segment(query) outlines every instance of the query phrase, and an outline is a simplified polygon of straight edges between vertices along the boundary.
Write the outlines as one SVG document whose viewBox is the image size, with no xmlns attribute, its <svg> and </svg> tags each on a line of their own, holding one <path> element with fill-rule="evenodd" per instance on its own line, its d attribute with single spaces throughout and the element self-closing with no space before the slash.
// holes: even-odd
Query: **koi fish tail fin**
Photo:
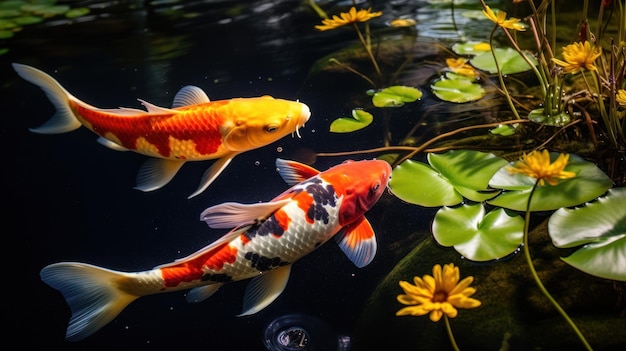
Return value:
<svg viewBox="0 0 626 351">
<path fill-rule="evenodd" d="M 68 92 L 53 78 L 44 72 L 28 65 L 13 63 L 12 66 L 20 77 L 42 89 L 56 109 L 55 114 L 45 123 L 39 127 L 29 129 L 33 132 L 43 134 L 58 134 L 68 132 L 76 129 L 80 127 L 81 123 L 74 114 L 70 106 L 70 100 L 72 99 L 79 103 L 81 103 Z"/>
<path fill-rule="evenodd" d="M 72 341 L 79 341 L 96 332 L 115 318 L 126 306 L 139 297 L 122 291 L 115 282 L 120 283 L 125 279 L 125 273 L 114 271 L 83 263 L 69 262 L 61 262 L 44 267 L 40 273 L 41 279 L 53 288 L 61 292 L 70 308 L 72 314 L 69 323 L 66 333 L 66 339 Z"/>
</svg>

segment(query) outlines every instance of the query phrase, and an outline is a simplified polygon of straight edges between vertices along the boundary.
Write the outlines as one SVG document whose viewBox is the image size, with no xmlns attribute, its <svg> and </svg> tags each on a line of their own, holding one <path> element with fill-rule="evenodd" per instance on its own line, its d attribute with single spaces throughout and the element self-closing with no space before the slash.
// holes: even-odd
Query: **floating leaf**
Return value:
<svg viewBox="0 0 626 351">
<path fill-rule="evenodd" d="M 487 43 L 483 42 L 466 42 L 464 43 L 457 43 L 453 45 L 451 49 L 458 55 L 476 55 L 483 52 L 490 51 L 491 46 Z M 479 11 L 480 15 L 484 17 L 484 15 Z"/>
<path fill-rule="evenodd" d="M 438 172 L 424 163 L 410 160 L 406 160 L 393 169 L 389 187 L 391 192 L 400 199 L 409 203 L 427 207 L 452 206 L 458 204 L 462 201 L 462 197 L 446 179 L 442 178 Z"/>
<path fill-rule="evenodd" d="M 4 20 L 0 19 L 0 30 L 6 30 L 15 29 L 19 27 L 19 25 L 15 22 L 11 20 Z"/>
<path fill-rule="evenodd" d="M 503 75 L 518 73 L 527 71 L 532 68 L 523 58 L 519 52 L 511 48 L 494 48 L 493 50 L 496 56 L 499 68 Z M 480 53 L 470 60 L 471 64 L 475 67 L 493 74 L 498 72 L 493 56 L 492 52 L 488 52 Z M 524 53 L 533 65 L 537 65 L 537 61 L 534 56 L 528 53 Z"/>
<path fill-rule="evenodd" d="M 626 205 L 626 187 L 610 189 L 607 194 L 584 206 L 571 209 L 563 208 L 556 211 L 550 218 L 548 224 L 548 232 L 555 246 L 562 248 L 583 246 L 567 257 L 562 258 L 565 262 L 582 271 L 592 275 L 607 279 L 626 281 Z"/>
<path fill-rule="evenodd" d="M 0 39 L 8 39 L 14 36 L 14 32 L 12 31 L 0 30 Z"/>
<path fill-rule="evenodd" d="M 435 239 L 441 246 L 453 246 L 457 252 L 469 259 L 475 261 L 487 261 L 502 258 L 516 251 L 523 241 L 524 220 L 518 215 L 506 211 L 500 208 L 485 214 L 486 210 L 482 204 L 474 204 L 472 205 L 464 205 L 456 208 L 446 207 L 441 208 L 435 216 L 432 228 L 432 232 Z"/>
<path fill-rule="evenodd" d="M 550 126 L 557 126 L 561 127 L 567 125 L 571 120 L 569 114 L 562 112 L 557 112 L 550 116 L 546 116 L 543 108 L 539 108 L 541 109 L 536 109 L 531 111 L 527 118 L 536 123 L 542 124 Z"/>
<path fill-rule="evenodd" d="M 453 150 L 440 154 L 432 153 L 428 154 L 428 160 L 432 167 L 439 172 L 446 179 L 466 198 L 473 201 L 480 202 L 492 198 L 498 194 L 499 190 L 488 189 L 489 182 L 493 175 L 501 168 L 509 162 L 490 153 L 481 152 L 470 150 Z"/>
<path fill-rule="evenodd" d="M 66 17 L 72 19 L 70 18 L 75 18 L 83 16 L 90 13 L 90 12 L 89 8 L 83 7 L 78 8 L 72 9 L 65 14 Z"/>
<path fill-rule="evenodd" d="M 9 49 L 7 48 L 0 48 L 0 55 L 3 55 L 9 52 Z"/>
<path fill-rule="evenodd" d="M 17 17 L 12 20 L 19 25 L 28 25 L 33 24 L 40 23 L 44 21 L 44 18 L 39 16 L 20 16 L 22 17 Z"/>
<path fill-rule="evenodd" d="M 603 194 L 612 187 L 613 183 L 611 179 L 593 163 L 589 162 L 574 154 L 569 154 L 569 162 L 564 170 L 576 173 L 574 178 L 560 180 L 558 184 L 553 186 L 549 185 L 538 186 L 533 194 L 530 211 L 547 211 L 554 210 L 564 207 L 572 207 L 592 200 Z M 520 211 L 526 210 L 529 195 L 536 179 L 519 173 L 511 174 L 504 167 L 497 171 L 489 183 L 490 187 L 508 190 L 487 202 L 492 205 Z M 559 153 L 550 152 L 552 163 L 558 157 Z"/>
<path fill-rule="evenodd" d="M 353 118 L 344 118 L 346 117 L 339 118 L 333 121 L 330 126 L 330 132 L 339 133 L 346 133 L 355 131 L 364 128 L 370 124 L 373 120 L 372 114 L 360 109 L 353 109 L 352 114 Z"/>
<path fill-rule="evenodd" d="M 484 89 L 479 84 L 473 83 L 473 79 L 440 79 L 430 86 L 436 96 L 442 100 L 450 102 L 463 103 L 477 100 L 483 97 L 486 93 Z"/>
<path fill-rule="evenodd" d="M 372 101 L 375 107 L 399 107 L 403 105 L 408 102 L 413 102 L 422 97 L 422 92 L 418 89 L 413 87 L 405 86 L 392 86 L 383 89 L 377 92 L 373 96 Z"/>
<path fill-rule="evenodd" d="M 515 127 L 511 125 L 499 125 L 499 126 L 495 128 L 490 130 L 491 133 L 495 135 L 508 136 L 513 135 L 515 132 Z"/>
</svg>

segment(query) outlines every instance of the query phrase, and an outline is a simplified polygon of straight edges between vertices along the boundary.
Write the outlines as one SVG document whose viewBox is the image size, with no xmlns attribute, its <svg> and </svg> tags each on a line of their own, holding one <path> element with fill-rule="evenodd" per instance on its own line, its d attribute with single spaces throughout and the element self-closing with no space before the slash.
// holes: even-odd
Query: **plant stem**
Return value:
<svg viewBox="0 0 626 351">
<path fill-rule="evenodd" d="M 448 317 L 444 313 L 444 319 L 448 336 L 450 340 L 452 347 L 455 351 L 460 351 L 460 350 L 457 344 L 453 335 Z"/>
<path fill-rule="evenodd" d="M 540 179 L 537 179 L 529 195 L 525 214 L 525 218 L 523 238 L 523 250 L 526 261 L 529 267 L 534 280 L 541 291 L 555 307 L 558 311 L 571 327 L 584 345 L 587 350 L 591 351 L 593 350 L 581 332 L 576 325 L 558 303 L 547 290 L 541 281 L 535 269 L 530 255 L 528 239 L 529 233 L 530 207 L 532 197 L 539 183 Z"/>
</svg>

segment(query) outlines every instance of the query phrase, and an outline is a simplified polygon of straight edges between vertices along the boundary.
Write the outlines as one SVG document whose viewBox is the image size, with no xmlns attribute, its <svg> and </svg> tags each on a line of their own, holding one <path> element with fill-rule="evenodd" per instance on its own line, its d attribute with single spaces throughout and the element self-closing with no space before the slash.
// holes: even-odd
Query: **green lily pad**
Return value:
<svg viewBox="0 0 626 351">
<path fill-rule="evenodd" d="M 40 23 L 44 21 L 44 17 L 27 15 L 25 16 L 17 17 L 12 20 L 17 24 L 20 25 L 27 25 Z"/>
<path fill-rule="evenodd" d="M 489 153 L 480 152 L 471 150 L 453 150 L 440 154 L 432 153 L 428 154 L 428 161 L 432 167 L 436 170 L 455 187 L 456 190 L 466 198 L 473 201 L 480 202 L 492 198 L 498 194 L 500 190 L 489 189 L 489 182 L 493 175 L 501 168 L 508 163 L 506 160 Z"/>
<path fill-rule="evenodd" d="M 9 49 L 7 48 L 0 48 L 0 55 L 4 55 L 8 53 L 9 51 Z"/>
<path fill-rule="evenodd" d="M 473 82 L 473 79 L 440 79 L 430 86 L 435 95 L 442 100 L 457 103 L 463 103 L 477 100 L 483 97 L 486 93 L 484 89 L 480 85 Z"/>
<path fill-rule="evenodd" d="M 442 207 L 435 216 L 432 228 L 432 232 L 435 239 L 442 246 L 453 246 L 455 250 L 466 258 L 470 260 L 483 262 L 502 258 L 516 251 L 522 243 L 523 239 L 524 221 L 519 215 L 508 212 L 501 208 L 492 211 L 486 214 L 485 207 L 481 204 L 472 204 L 453 208 L 449 207 Z"/>
<path fill-rule="evenodd" d="M 523 58 L 519 52 L 511 48 L 493 48 L 494 53 L 495 53 L 500 70 L 503 75 L 519 73 L 527 71 L 532 68 Z M 470 59 L 471 64 L 475 67 L 493 74 L 498 73 L 492 52 L 483 52 Z M 524 53 L 533 65 L 537 65 L 537 61 L 534 56 L 529 53 Z"/>
<path fill-rule="evenodd" d="M 557 126 L 561 127 L 567 125 L 571 120 L 569 114 L 562 112 L 553 114 L 552 116 L 546 116 L 543 108 L 539 108 L 541 109 L 536 109 L 531 111 L 527 118 L 536 123 L 552 126 Z"/>
<path fill-rule="evenodd" d="M 490 52 L 490 46 L 488 43 L 480 42 L 476 42 L 472 41 L 473 42 L 458 43 L 454 44 L 451 48 L 456 54 L 461 55 L 476 55 L 480 53 L 486 52 Z M 478 11 L 479 14 L 484 18 L 483 12 Z"/>
<path fill-rule="evenodd" d="M 491 133 L 495 135 L 508 136 L 515 134 L 516 130 L 514 126 L 510 125 L 499 125 L 499 126 L 495 128 L 490 130 L 490 134 Z"/>
<path fill-rule="evenodd" d="M 0 30 L 10 30 L 14 29 L 19 28 L 19 25 L 14 21 L 10 20 L 6 20 L 0 19 Z"/>
<path fill-rule="evenodd" d="M 413 102 L 422 97 L 422 92 L 416 88 L 408 86 L 391 86 L 374 93 L 372 100 L 375 107 L 399 107 L 408 102 Z"/>
<path fill-rule="evenodd" d="M 409 203 L 427 207 L 452 206 L 460 203 L 463 199 L 460 193 L 438 172 L 431 167 L 423 163 L 411 160 L 406 160 L 393 169 L 389 186 L 391 193 L 400 199 Z"/>
<path fill-rule="evenodd" d="M 330 132 L 339 133 L 346 133 L 351 132 L 362 129 L 371 124 L 373 120 L 373 115 L 361 109 L 353 109 L 352 114 L 353 118 L 347 118 L 345 117 L 339 118 L 333 121 L 330 126 Z"/>
<path fill-rule="evenodd" d="M 0 31 L 0 39 L 8 39 L 13 37 L 14 36 L 14 32 L 13 31 L 1 30 Z"/>
<path fill-rule="evenodd" d="M 626 187 L 610 189 L 606 195 L 582 207 L 570 209 L 563 208 L 556 211 L 550 218 L 548 224 L 548 231 L 554 245 L 561 248 L 571 248 L 583 245 L 572 254 L 561 259 L 572 266 L 586 273 L 603 278 L 626 282 Z"/>
<path fill-rule="evenodd" d="M 83 16 L 90 13 L 90 9 L 85 7 L 81 7 L 79 8 L 75 8 L 70 10 L 66 13 L 65 14 L 66 17 L 72 19 L 70 18 L 75 18 Z"/>
<path fill-rule="evenodd" d="M 569 162 L 565 169 L 576 174 L 573 178 L 560 180 L 555 186 L 547 185 L 537 187 L 533 195 L 530 211 L 550 211 L 565 207 L 572 207 L 592 200 L 603 194 L 614 185 L 612 180 L 594 164 L 585 160 L 574 154 L 569 154 Z M 511 174 L 502 166 L 488 183 L 490 187 L 507 190 L 496 197 L 488 201 L 489 204 L 518 211 L 525 211 L 527 206 L 528 198 L 536 179 L 519 173 Z M 560 153 L 550 152 L 551 163 L 558 157 Z"/>
</svg>

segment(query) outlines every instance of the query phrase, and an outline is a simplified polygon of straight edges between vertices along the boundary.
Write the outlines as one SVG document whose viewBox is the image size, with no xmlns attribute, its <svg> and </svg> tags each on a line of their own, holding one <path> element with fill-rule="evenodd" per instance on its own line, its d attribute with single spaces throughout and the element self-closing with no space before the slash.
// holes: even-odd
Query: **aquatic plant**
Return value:
<svg viewBox="0 0 626 351">
<path fill-rule="evenodd" d="M 529 194 L 525 211 L 525 220 L 522 250 L 528 266 L 537 285 L 542 292 L 554 306 L 571 327 L 584 345 L 587 350 L 593 350 L 582 333 L 566 312 L 547 290 L 538 275 L 534 266 L 530 253 L 530 248 L 528 238 L 532 198 L 535 191 L 538 187 L 543 187 L 546 183 L 551 186 L 557 185 L 562 180 L 569 179 L 576 176 L 575 172 L 565 170 L 568 163 L 569 155 L 565 154 L 560 154 L 554 162 L 551 162 L 549 152 L 545 149 L 542 151 L 534 151 L 531 153 L 523 156 L 521 161 L 516 162 L 511 166 L 507 166 L 506 169 L 511 175 L 516 174 L 520 174 L 535 179 L 534 185 Z"/>
<path fill-rule="evenodd" d="M 428 314 L 431 321 L 438 322 L 443 316 L 447 332 L 454 350 L 459 350 L 452 332 L 449 319 L 457 317 L 459 308 L 468 309 L 479 307 L 482 302 L 470 296 L 475 295 L 476 289 L 470 286 L 474 279 L 471 275 L 460 280 L 460 269 L 451 263 L 443 266 L 437 264 L 432 268 L 433 276 L 426 274 L 421 278 L 417 276 L 413 277 L 414 284 L 404 281 L 398 282 L 404 293 L 397 296 L 398 302 L 407 306 L 397 311 L 395 316 L 420 316 Z"/>
<path fill-rule="evenodd" d="M 370 7 L 368 10 L 361 9 L 357 11 L 355 7 L 351 7 L 348 12 L 342 12 L 339 16 L 335 15 L 331 18 L 324 18 L 321 25 L 314 26 L 317 30 L 324 31 L 338 28 L 351 24 L 357 33 L 358 37 L 374 67 L 379 78 L 382 79 L 382 74 L 377 61 L 372 51 L 369 23 L 367 22 L 371 19 L 382 15 L 382 11 L 372 12 Z M 346 65 L 335 59 L 334 62 L 359 75 L 375 87 L 376 85 L 369 77 Z M 358 25 L 359 22 L 364 23 L 365 27 L 365 36 Z"/>
<path fill-rule="evenodd" d="M 382 11 L 372 12 L 371 8 L 357 10 L 355 6 L 351 7 L 348 12 L 342 12 L 338 15 L 333 15 L 331 19 L 318 5 L 312 1 L 308 2 L 322 18 L 322 25 L 315 25 L 316 30 L 325 31 L 351 25 L 357 34 L 358 38 L 374 68 L 376 75 L 375 80 L 352 66 L 333 57 L 328 59 L 329 63 L 336 64 L 366 80 L 374 89 L 367 91 L 368 96 L 372 96 L 372 103 L 376 108 L 399 107 L 408 102 L 413 102 L 421 98 L 422 93 L 418 88 L 396 85 L 385 87 L 385 78 L 372 49 L 371 31 L 368 21 L 382 15 Z M 329 130 L 335 133 L 344 133 L 356 131 L 366 127 L 373 121 L 373 116 L 361 108 L 352 109 L 352 118 L 341 117 L 333 121 Z M 389 119 L 388 115 L 384 113 L 385 125 L 383 136 L 385 145 L 390 145 L 390 135 L 388 127 Z M 411 25 L 411 21 L 394 22 L 394 27 L 403 27 Z M 364 23 L 364 30 L 360 30 L 359 23 Z"/>
<path fill-rule="evenodd" d="M 9 0 L 0 2 L 0 40 L 12 38 L 14 34 L 22 30 L 24 26 L 36 24 L 43 22 L 51 18 L 55 18 L 59 16 L 63 16 L 69 20 L 86 15 L 90 13 L 90 9 L 86 7 L 80 7 L 72 8 L 68 5 L 61 4 L 57 4 L 57 0 Z M 7 53 L 9 49 L 0 46 L 0 55 Z"/>
</svg>

